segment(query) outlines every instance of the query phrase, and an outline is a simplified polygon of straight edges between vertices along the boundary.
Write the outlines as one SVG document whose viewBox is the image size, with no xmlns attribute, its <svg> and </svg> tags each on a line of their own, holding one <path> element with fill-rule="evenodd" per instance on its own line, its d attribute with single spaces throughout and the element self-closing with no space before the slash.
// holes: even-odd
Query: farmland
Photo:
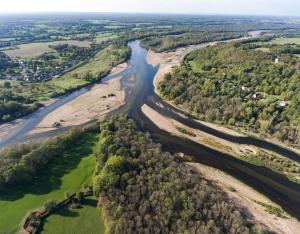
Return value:
<svg viewBox="0 0 300 234">
<path fill-rule="evenodd" d="M 49 42 L 35 43 L 31 43 L 18 45 L 16 49 L 12 50 L 6 50 L 5 53 L 11 57 L 17 58 L 15 57 L 26 58 L 31 58 L 36 57 L 48 52 L 52 52 L 55 51 L 48 46 L 50 46 L 62 44 L 66 44 L 75 46 L 80 47 L 90 47 L 91 42 L 89 41 L 64 40 L 66 41 L 55 41 Z"/>
<path fill-rule="evenodd" d="M 100 33 L 96 35 L 95 39 L 95 43 L 98 44 L 111 40 L 115 39 L 119 36 L 117 34 L 109 33 Z"/>
</svg>

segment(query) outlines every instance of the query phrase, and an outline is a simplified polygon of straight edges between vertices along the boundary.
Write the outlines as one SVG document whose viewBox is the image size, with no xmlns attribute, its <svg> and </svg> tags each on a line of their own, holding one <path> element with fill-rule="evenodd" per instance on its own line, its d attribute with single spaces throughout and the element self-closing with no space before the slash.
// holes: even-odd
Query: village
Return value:
<svg viewBox="0 0 300 234">
<path fill-rule="evenodd" d="M 61 75 L 70 69 L 77 66 L 91 57 L 98 51 L 101 49 L 99 46 L 93 46 L 89 48 L 79 48 L 81 47 L 60 44 L 56 47 L 52 47 L 57 51 L 54 52 L 46 53 L 36 58 L 22 58 L 18 57 L 14 58 L 8 58 L 11 60 L 11 64 L 13 64 L 14 69 L 10 66 L 5 67 L 0 70 L 0 79 L 11 80 L 15 80 L 27 82 L 37 82 L 51 80 L 53 77 Z M 63 51 L 60 51 L 61 46 L 67 48 Z M 0 55 L 5 56 L 3 52 Z"/>
</svg>

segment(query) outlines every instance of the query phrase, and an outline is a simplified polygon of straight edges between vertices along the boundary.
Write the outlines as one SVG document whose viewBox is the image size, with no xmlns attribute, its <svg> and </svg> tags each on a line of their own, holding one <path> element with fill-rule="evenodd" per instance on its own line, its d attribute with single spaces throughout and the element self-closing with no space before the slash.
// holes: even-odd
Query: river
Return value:
<svg viewBox="0 0 300 234">
<path fill-rule="evenodd" d="M 153 79 L 157 71 L 158 67 L 155 68 L 146 61 L 147 50 L 141 47 L 138 41 L 128 43 L 132 50 L 132 56 L 128 62 L 129 66 L 125 70 L 118 74 L 122 76 L 122 85 L 126 91 L 127 95 L 127 101 L 125 105 L 114 111 L 110 114 L 116 114 L 124 112 L 134 119 L 141 130 L 150 132 L 154 140 L 161 143 L 164 149 L 174 152 L 182 152 L 192 156 L 194 161 L 217 168 L 231 175 L 247 184 L 268 197 L 275 202 L 279 204 L 287 211 L 299 219 L 300 219 L 300 185 L 289 181 L 286 177 L 265 168 L 252 165 L 226 154 L 186 139 L 180 138 L 158 128 L 142 113 L 141 106 L 145 103 L 154 108 L 162 114 L 175 119 L 184 124 L 201 130 L 224 139 L 243 144 L 250 144 L 259 146 L 274 151 L 299 162 L 300 156 L 289 150 L 266 141 L 248 137 L 242 137 L 232 136 L 227 134 L 210 128 L 188 118 L 183 118 L 175 113 L 174 107 L 170 106 L 154 93 Z M 89 87 L 78 91 L 72 94 L 61 98 L 49 106 L 42 109 L 25 119 L 24 124 L 16 128 L 0 143 L 0 147 L 11 145 L 22 142 L 56 134 L 67 129 L 60 129 L 44 135 L 40 135 L 29 138 L 26 134 L 36 126 L 43 118 L 46 115 L 55 109 L 88 91 Z M 159 102 L 161 107 L 154 104 Z M 113 78 L 108 76 L 106 79 Z"/>
</svg>

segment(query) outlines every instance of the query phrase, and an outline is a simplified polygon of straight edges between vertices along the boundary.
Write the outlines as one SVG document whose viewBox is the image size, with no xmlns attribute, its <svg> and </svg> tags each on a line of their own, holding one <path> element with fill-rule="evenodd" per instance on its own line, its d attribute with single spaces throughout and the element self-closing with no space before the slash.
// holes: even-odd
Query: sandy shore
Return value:
<svg viewBox="0 0 300 234">
<path fill-rule="evenodd" d="M 252 216 L 254 221 L 259 222 L 265 225 L 277 233 L 292 234 L 299 233 L 300 227 L 300 222 L 295 219 L 290 217 L 286 214 L 288 218 L 281 218 L 267 212 L 263 206 L 255 202 L 256 201 L 269 205 L 280 208 L 279 206 L 275 204 L 267 198 L 260 194 L 250 187 L 231 176 L 224 173 L 218 170 L 201 164 L 195 163 L 187 163 L 195 168 L 200 172 L 202 176 L 209 180 L 213 181 L 222 188 L 223 191 L 225 191 L 229 198 L 238 206 L 242 207 L 246 207 Z"/>
<path fill-rule="evenodd" d="M 112 79 L 108 79 L 104 78 L 100 84 L 96 84 L 91 87 L 91 90 L 60 107 L 56 109 L 52 112 L 45 116 L 43 120 L 31 131 L 26 135 L 31 135 L 35 134 L 49 131 L 55 129 L 53 126 L 54 123 L 59 123 L 63 127 L 68 127 L 80 125 L 88 122 L 95 119 L 99 119 L 104 116 L 109 112 L 118 108 L 125 103 L 125 93 L 122 89 L 120 81 L 121 77 L 117 77 Z M 127 67 L 126 63 L 117 66 L 112 69 L 111 74 L 116 74 L 122 71 Z"/>
<path fill-rule="evenodd" d="M 52 126 L 55 122 L 59 123 L 63 127 L 67 127 L 79 125 L 89 122 L 91 120 L 100 118 L 109 112 L 123 105 L 125 101 L 125 92 L 122 90 L 120 81 L 121 77 L 117 77 L 113 79 L 104 78 L 100 84 L 96 84 L 92 86 L 90 91 L 76 98 L 70 102 L 58 108 L 44 117 L 44 119 L 30 132 L 27 134 L 32 135 L 49 131 L 56 129 Z M 24 123 L 25 119 L 18 119 L 9 123 L 0 125 L 0 141 L 11 131 Z M 127 62 L 113 67 L 110 74 L 114 75 L 119 73 L 128 67 Z M 46 107 L 57 100 L 55 99 L 51 99 L 43 103 Z M 108 97 L 109 94 L 113 94 L 113 96 Z"/>
<path fill-rule="evenodd" d="M 257 152 L 257 148 L 251 145 L 239 144 L 234 143 L 217 137 L 196 129 L 190 128 L 173 119 L 164 116 L 159 113 L 147 105 L 143 105 L 142 108 L 143 113 L 158 127 L 173 134 L 183 137 L 187 138 L 198 143 L 200 143 L 209 147 L 214 148 L 225 153 L 228 153 L 237 156 L 242 152 L 250 152 L 255 153 Z M 196 136 L 191 136 L 183 133 L 178 130 L 178 127 L 183 128 L 190 132 Z"/>
</svg>

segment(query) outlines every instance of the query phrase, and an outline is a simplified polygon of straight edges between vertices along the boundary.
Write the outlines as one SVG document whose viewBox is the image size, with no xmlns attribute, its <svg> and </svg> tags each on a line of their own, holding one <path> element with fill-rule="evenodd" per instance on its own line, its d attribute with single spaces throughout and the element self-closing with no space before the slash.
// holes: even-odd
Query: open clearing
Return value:
<svg viewBox="0 0 300 234">
<path fill-rule="evenodd" d="M 97 200 L 94 198 L 86 198 L 83 202 L 83 206 L 78 209 L 70 209 L 66 208 L 59 211 L 52 215 L 46 219 L 41 234 L 61 234 L 65 233 L 80 234 L 84 233 L 93 234 L 102 234 L 106 231 L 103 222 L 101 222 L 102 218 L 101 210 L 97 207 Z"/>
<path fill-rule="evenodd" d="M 67 44 L 72 45 L 80 47 L 89 47 L 91 43 L 90 41 L 89 41 L 68 40 L 64 41 L 57 41 L 49 42 L 33 43 L 17 45 L 19 46 L 17 48 L 13 50 L 8 50 L 4 52 L 9 56 L 14 58 L 18 57 L 23 58 L 31 58 L 36 57 L 48 52 L 53 52 L 54 50 L 48 47 L 52 45 Z"/>
<path fill-rule="evenodd" d="M 70 193 L 80 190 L 84 184 L 90 184 L 91 182 L 95 166 L 95 158 L 93 154 L 93 150 L 98 139 L 98 135 L 86 134 L 75 147 L 68 150 L 59 157 L 56 158 L 49 164 L 48 169 L 44 169 L 35 180 L 34 182 L 13 188 L 6 191 L 1 191 L 0 198 L 0 210 L 6 212 L 0 212 L 0 233 L 17 233 L 22 219 L 29 211 L 43 206 L 44 202 L 50 199 L 56 200 L 60 200 L 64 199 L 64 194 L 67 190 Z M 97 222 L 101 223 L 100 218 Z"/>
</svg>

